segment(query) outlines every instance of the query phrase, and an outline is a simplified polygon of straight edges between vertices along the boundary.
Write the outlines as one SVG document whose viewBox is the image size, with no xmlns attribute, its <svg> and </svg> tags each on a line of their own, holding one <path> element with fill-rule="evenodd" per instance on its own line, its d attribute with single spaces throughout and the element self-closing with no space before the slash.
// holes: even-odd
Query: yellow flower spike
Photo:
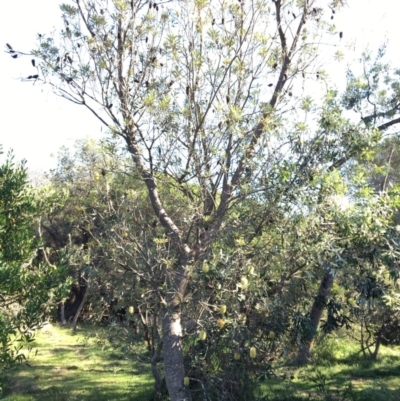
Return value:
<svg viewBox="0 0 400 401">
<path fill-rule="evenodd" d="M 205 273 L 208 273 L 209 271 L 209 265 L 206 263 L 204 263 L 202 267 L 202 271 Z"/>
<path fill-rule="evenodd" d="M 240 283 L 243 289 L 246 289 L 248 286 L 248 279 L 246 277 L 242 277 L 240 281 Z"/>
<path fill-rule="evenodd" d="M 226 322 L 225 321 L 224 319 L 218 319 L 217 322 L 217 326 L 218 324 L 219 328 L 223 328 L 224 327 Z"/>
</svg>

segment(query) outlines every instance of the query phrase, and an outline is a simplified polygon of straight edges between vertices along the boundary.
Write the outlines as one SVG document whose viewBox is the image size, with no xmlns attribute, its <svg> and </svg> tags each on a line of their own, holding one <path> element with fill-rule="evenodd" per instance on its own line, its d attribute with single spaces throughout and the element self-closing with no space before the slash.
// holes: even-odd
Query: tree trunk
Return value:
<svg viewBox="0 0 400 401">
<path fill-rule="evenodd" d="M 297 364 L 302 365 L 307 364 L 311 359 L 311 350 L 321 318 L 322 314 L 324 310 L 333 284 L 334 278 L 333 274 L 331 270 L 327 265 L 324 269 L 324 274 L 318 291 L 318 295 L 316 296 L 311 310 L 310 317 L 311 330 L 308 331 L 303 338 L 303 342 L 300 346 L 298 352 L 296 360 Z"/>
<path fill-rule="evenodd" d="M 380 347 L 382 340 L 382 335 L 379 333 L 376 339 L 375 347 L 374 351 L 372 355 L 372 359 L 375 361 L 376 361 Z"/>
<path fill-rule="evenodd" d="M 371 356 L 372 360 L 376 361 L 380 347 L 382 342 L 383 336 L 384 324 L 382 324 L 376 336 L 375 344 L 375 348 Z"/>
<path fill-rule="evenodd" d="M 85 292 L 81 302 L 76 312 L 72 322 L 71 325 L 71 329 L 75 331 L 76 330 L 77 322 L 77 321 L 82 310 L 84 305 L 85 305 L 89 291 L 88 285 L 87 283 Z"/>
<path fill-rule="evenodd" d="M 65 311 L 65 300 L 62 300 L 60 304 L 60 313 L 61 325 L 65 325 L 66 324 Z"/>
<path fill-rule="evenodd" d="M 184 385 L 184 379 L 185 375 L 182 345 L 182 333 L 180 307 L 168 308 L 169 309 L 164 317 L 163 322 L 164 352 L 164 366 L 166 383 L 171 401 L 189 401 L 191 398 L 187 390 Z"/>
<path fill-rule="evenodd" d="M 185 255 L 180 262 L 174 275 L 173 284 L 175 292 L 168 295 L 166 311 L 162 321 L 163 331 L 164 363 L 165 378 L 169 396 L 171 401 L 190 401 L 191 397 L 190 393 L 184 385 L 184 380 L 185 374 L 182 341 L 181 304 L 185 293 L 187 282 L 187 276 L 186 267 L 188 260 Z"/>
</svg>

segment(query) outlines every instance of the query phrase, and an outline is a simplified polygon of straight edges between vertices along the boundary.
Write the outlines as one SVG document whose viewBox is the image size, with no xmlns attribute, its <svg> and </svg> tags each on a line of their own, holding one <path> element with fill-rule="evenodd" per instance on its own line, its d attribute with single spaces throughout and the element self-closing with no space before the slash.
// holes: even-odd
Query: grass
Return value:
<svg viewBox="0 0 400 401">
<path fill-rule="evenodd" d="M 49 325 L 37 333 L 32 352 L 28 356 L 29 365 L 25 364 L 19 366 L 8 375 L 4 400 L 10 401 L 149 401 L 153 395 L 153 381 L 149 366 L 128 358 L 125 353 L 112 347 L 105 341 L 99 342 L 96 336 L 102 329 L 84 326 L 75 333 L 68 328 Z M 279 362 L 274 366 L 277 377 L 261 384 L 262 398 L 265 401 L 396 401 L 400 400 L 400 347 L 382 347 L 377 361 L 373 362 L 364 359 L 357 344 L 345 338 L 336 337 L 327 340 L 314 348 L 315 362 L 308 366 L 299 368 L 289 364 Z"/>
<path fill-rule="evenodd" d="M 314 351 L 316 361 L 308 366 L 299 368 L 294 366 L 286 365 L 277 366 L 276 372 L 280 378 L 276 378 L 264 383 L 262 388 L 266 400 L 292 401 L 297 400 L 334 400 L 369 401 L 400 401 L 400 347 L 381 347 L 377 361 L 366 360 L 359 352 L 359 345 L 344 338 L 332 338 L 317 346 Z M 286 381 L 281 377 L 287 376 Z"/>
<path fill-rule="evenodd" d="M 79 328 L 75 334 L 68 328 L 64 328 L 53 325 L 48 325 L 37 333 L 33 348 L 28 356 L 28 364 L 22 364 L 7 375 L 5 394 L 3 399 L 7 401 L 103 401 L 120 401 L 149 400 L 153 393 L 153 379 L 148 365 L 130 359 L 121 351 L 116 350 L 106 345 L 100 346 L 96 340 L 90 327 Z"/>
</svg>

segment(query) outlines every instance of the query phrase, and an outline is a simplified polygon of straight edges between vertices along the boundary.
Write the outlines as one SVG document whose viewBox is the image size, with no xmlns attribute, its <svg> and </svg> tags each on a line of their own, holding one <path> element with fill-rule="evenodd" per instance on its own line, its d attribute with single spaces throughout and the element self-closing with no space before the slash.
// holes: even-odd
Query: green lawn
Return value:
<svg viewBox="0 0 400 401">
<path fill-rule="evenodd" d="M 345 338 L 334 338 L 326 341 L 323 345 L 316 347 L 315 352 L 316 356 L 314 364 L 300 368 L 288 365 L 275 366 L 278 378 L 267 381 L 262 384 L 263 393 L 267 400 L 281 401 L 302 400 L 333 400 L 370 401 L 400 401 L 400 347 L 381 347 L 377 361 L 373 362 L 364 359 L 360 353 L 358 345 Z M 286 379 L 281 378 L 286 375 Z"/>
<path fill-rule="evenodd" d="M 50 325 L 39 331 L 28 359 L 29 365 L 25 364 L 19 366 L 8 375 L 8 381 L 4 400 L 11 401 L 144 401 L 151 400 L 153 383 L 149 365 L 140 363 L 127 357 L 122 351 L 116 350 L 105 341 L 99 342 L 95 334 L 103 329 L 85 326 L 74 333 L 68 328 Z M 365 361 L 359 351 L 358 345 L 343 337 L 330 339 L 314 349 L 316 362 L 308 367 L 298 368 L 280 361 L 274 366 L 277 377 L 261 383 L 262 394 L 259 399 L 265 401 L 338 401 L 400 401 L 400 347 L 382 347 L 377 362 Z"/>
<path fill-rule="evenodd" d="M 33 348 L 28 357 L 29 365 L 25 364 L 19 366 L 7 375 L 4 400 L 11 401 L 52 401 L 83 400 L 106 401 L 113 400 L 118 401 L 149 400 L 152 394 L 153 379 L 148 365 L 140 363 L 126 357 L 121 351 L 117 351 L 109 346 L 99 345 L 89 327 L 79 329 L 73 334 L 69 328 L 63 328 L 53 325 L 48 325 L 37 333 Z"/>
</svg>

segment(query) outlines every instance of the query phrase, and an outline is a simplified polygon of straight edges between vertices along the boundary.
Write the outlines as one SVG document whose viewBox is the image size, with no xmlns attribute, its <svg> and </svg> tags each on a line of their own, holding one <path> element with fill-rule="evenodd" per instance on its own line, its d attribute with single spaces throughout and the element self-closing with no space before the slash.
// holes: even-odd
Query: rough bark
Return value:
<svg viewBox="0 0 400 401">
<path fill-rule="evenodd" d="M 302 365 L 307 364 L 311 359 L 311 351 L 313 342 L 314 342 L 318 327 L 330 293 L 334 279 L 333 271 L 327 266 L 325 266 L 324 273 L 318 292 L 318 294 L 315 298 L 310 315 L 310 320 L 311 330 L 308 331 L 303 339 L 303 342 L 299 348 L 296 360 L 297 364 Z"/>
<path fill-rule="evenodd" d="M 180 306 L 174 307 L 170 307 L 164 317 L 163 322 L 164 355 L 164 365 L 166 382 L 171 401 L 187 401 L 191 399 L 189 394 L 183 383 L 183 379 L 185 375 L 182 347 L 182 331 L 180 313 Z"/>
<path fill-rule="evenodd" d="M 186 269 L 189 262 L 189 255 L 184 255 L 181 259 L 171 279 L 170 285 L 173 287 L 174 291 L 169 294 L 167 298 L 166 312 L 163 318 L 162 324 L 163 330 L 164 364 L 165 378 L 168 391 L 171 401 L 190 401 L 191 397 L 190 393 L 184 385 L 184 380 L 185 374 L 182 344 L 181 303 L 185 293 L 188 279 Z"/>
</svg>

